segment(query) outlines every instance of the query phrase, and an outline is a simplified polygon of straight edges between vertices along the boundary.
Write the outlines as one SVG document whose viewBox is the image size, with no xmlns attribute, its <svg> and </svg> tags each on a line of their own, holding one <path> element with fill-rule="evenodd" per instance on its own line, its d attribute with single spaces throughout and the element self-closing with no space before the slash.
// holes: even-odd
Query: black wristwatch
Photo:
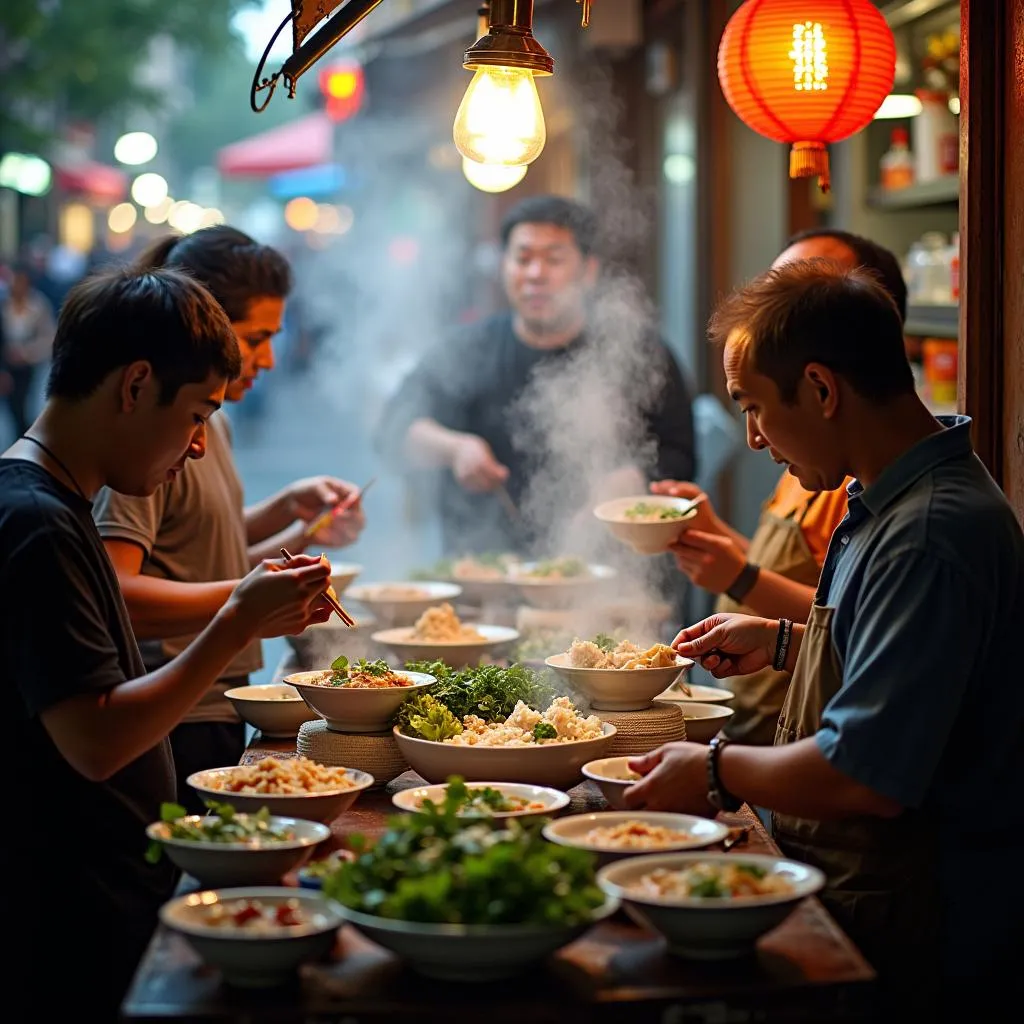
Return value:
<svg viewBox="0 0 1024 1024">
<path fill-rule="evenodd" d="M 708 787 L 707 800 L 716 810 L 731 812 L 739 811 L 744 802 L 728 792 L 721 783 L 718 770 L 718 760 L 721 752 L 730 742 L 729 738 L 717 735 L 710 740 L 707 757 L 707 767 Z"/>
<path fill-rule="evenodd" d="M 756 583 L 759 577 L 760 566 L 747 562 L 736 579 L 725 592 L 727 596 L 738 603 L 742 603 Z"/>
</svg>

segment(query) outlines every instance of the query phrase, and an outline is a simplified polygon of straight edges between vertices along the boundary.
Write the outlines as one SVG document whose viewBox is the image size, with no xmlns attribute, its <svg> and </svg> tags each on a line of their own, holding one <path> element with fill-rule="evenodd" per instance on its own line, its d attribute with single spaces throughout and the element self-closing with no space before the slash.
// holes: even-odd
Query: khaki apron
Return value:
<svg viewBox="0 0 1024 1024">
<path fill-rule="evenodd" d="M 918 1006 L 934 996 L 936 976 L 941 969 L 939 940 L 940 912 L 936 867 L 938 839 L 917 812 L 906 811 L 895 819 L 863 817 L 823 822 L 772 814 L 773 836 L 785 855 L 820 868 L 828 879 L 820 899 L 877 970 L 887 1008 Z M 831 638 L 832 608 L 814 604 L 779 720 L 775 746 L 797 741 L 817 733 L 825 706 L 840 688 L 842 672 Z"/>
<path fill-rule="evenodd" d="M 751 541 L 747 557 L 750 562 L 804 585 L 815 587 L 819 580 L 821 568 L 808 546 L 802 527 L 805 517 L 822 492 L 811 495 L 798 515 L 783 517 L 769 511 L 767 504 L 763 507 L 757 530 Z M 733 740 L 756 745 L 771 745 L 774 741 L 779 716 L 790 680 L 790 674 L 769 667 L 751 675 L 731 677 L 723 680 L 722 685 L 736 694 L 731 706 L 734 711 L 723 731 Z M 756 615 L 761 614 L 722 594 L 716 604 L 715 612 L 737 612 Z"/>
</svg>

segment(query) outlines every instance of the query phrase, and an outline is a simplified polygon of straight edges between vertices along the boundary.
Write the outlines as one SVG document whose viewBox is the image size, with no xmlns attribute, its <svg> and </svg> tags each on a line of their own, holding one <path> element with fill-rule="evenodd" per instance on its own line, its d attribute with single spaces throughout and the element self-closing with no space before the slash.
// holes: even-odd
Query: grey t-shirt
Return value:
<svg viewBox="0 0 1024 1024">
<path fill-rule="evenodd" d="M 96 497 L 92 512 L 102 538 L 124 540 L 138 544 L 144 551 L 142 574 L 178 582 L 195 583 L 239 579 L 250 570 L 244 518 L 244 492 L 233 461 L 229 427 L 224 416 L 218 412 L 208 421 L 206 457 L 187 463 L 183 471 L 148 498 L 128 496 L 104 488 Z M 232 683 L 218 681 L 185 716 L 185 721 L 237 722 L 237 714 L 222 694 Z M 165 663 L 189 646 L 195 635 L 139 642 L 148 671 Z M 245 648 L 226 669 L 224 679 L 235 680 L 263 667 L 259 641 Z"/>
</svg>

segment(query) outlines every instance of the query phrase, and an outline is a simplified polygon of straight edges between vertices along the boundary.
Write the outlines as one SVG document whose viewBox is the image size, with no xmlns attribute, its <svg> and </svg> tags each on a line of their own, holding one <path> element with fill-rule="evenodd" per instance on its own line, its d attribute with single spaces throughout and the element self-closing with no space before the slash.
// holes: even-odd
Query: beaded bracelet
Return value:
<svg viewBox="0 0 1024 1024">
<path fill-rule="evenodd" d="M 785 669 L 786 660 L 791 639 L 793 624 L 792 620 L 781 618 L 779 624 L 773 666 L 776 671 L 781 671 Z"/>
</svg>

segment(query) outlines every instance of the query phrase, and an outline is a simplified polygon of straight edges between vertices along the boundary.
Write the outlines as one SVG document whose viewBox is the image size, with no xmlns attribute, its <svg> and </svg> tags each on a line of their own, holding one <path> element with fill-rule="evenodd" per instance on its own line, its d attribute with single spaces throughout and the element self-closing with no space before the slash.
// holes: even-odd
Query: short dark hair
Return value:
<svg viewBox="0 0 1024 1024">
<path fill-rule="evenodd" d="M 734 331 L 741 330 L 748 338 L 756 371 L 776 382 L 783 402 L 795 402 L 798 385 L 807 364 L 817 361 L 843 377 L 862 398 L 879 404 L 915 390 L 914 377 L 905 351 L 902 324 L 894 300 L 869 270 L 845 268 L 831 259 L 796 260 L 768 271 L 732 293 L 714 312 L 708 330 L 712 340 L 724 343 Z"/>
<path fill-rule="evenodd" d="M 860 235 L 837 229 L 823 227 L 803 230 L 795 234 L 788 240 L 784 249 L 804 241 L 816 238 L 831 238 L 848 247 L 854 254 L 858 265 L 871 271 L 885 290 L 892 296 L 902 321 L 906 320 L 908 295 L 906 283 L 897 257 L 893 252 L 881 245 Z"/>
<path fill-rule="evenodd" d="M 595 251 L 598 230 L 597 219 L 592 210 L 578 201 L 555 195 L 543 195 L 526 198 L 509 210 L 502 221 L 500 231 L 502 247 L 507 248 L 512 231 L 520 224 L 529 223 L 549 224 L 570 230 L 581 253 L 587 257 Z"/>
<path fill-rule="evenodd" d="M 292 286 L 292 273 L 286 257 L 275 248 L 259 243 L 243 232 L 225 224 L 201 229 L 189 235 L 169 235 L 157 240 L 144 250 L 134 264 L 136 270 L 149 270 L 164 267 L 182 270 L 201 282 L 219 302 L 232 322 L 245 320 L 251 301 L 262 297 L 287 298 Z"/>
<path fill-rule="evenodd" d="M 212 373 L 230 380 L 241 374 L 241 359 L 236 336 L 223 309 L 203 286 L 183 273 L 170 270 L 143 271 L 121 270 L 88 276 L 69 291 L 60 312 L 54 340 L 52 364 L 47 384 L 47 397 L 78 401 L 91 395 L 109 374 L 136 361 L 148 361 L 161 385 L 160 403 L 171 404 L 184 384 L 203 382 Z"/>
</svg>

